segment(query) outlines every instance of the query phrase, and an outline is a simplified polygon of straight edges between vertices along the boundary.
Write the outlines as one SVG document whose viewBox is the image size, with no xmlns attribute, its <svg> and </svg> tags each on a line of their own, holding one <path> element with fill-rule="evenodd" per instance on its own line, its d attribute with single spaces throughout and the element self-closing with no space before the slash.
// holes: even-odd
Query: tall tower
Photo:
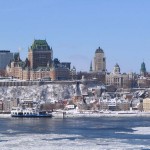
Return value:
<svg viewBox="0 0 150 150">
<path fill-rule="evenodd" d="M 140 75 L 145 76 L 146 74 L 146 66 L 144 62 L 141 64 Z"/>
<path fill-rule="evenodd" d="M 93 71 L 97 72 L 101 72 L 106 71 L 106 58 L 104 56 L 104 52 L 100 47 L 95 51 L 94 64 L 94 70 Z"/>
<path fill-rule="evenodd" d="M 90 72 L 92 72 L 93 71 L 92 66 L 92 62 L 91 60 L 90 68 Z"/>
<path fill-rule="evenodd" d="M 28 53 L 28 59 L 30 64 L 30 68 L 32 69 L 36 69 L 38 67 L 47 67 L 48 62 L 50 65 L 52 62 L 52 48 L 50 48 L 46 40 L 34 40 L 34 41 L 31 47 L 29 48 Z"/>
</svg>

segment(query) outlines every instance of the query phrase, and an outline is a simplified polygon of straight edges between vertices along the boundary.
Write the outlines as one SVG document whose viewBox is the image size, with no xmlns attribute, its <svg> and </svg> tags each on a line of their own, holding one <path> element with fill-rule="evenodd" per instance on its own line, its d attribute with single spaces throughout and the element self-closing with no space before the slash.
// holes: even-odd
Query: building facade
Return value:
<svg viewBox="0 0 150 150">
<path fill-rule="evenodd" d="M 0 76 L 5 76 L 5 71 L 6 67 L 10 62 L 13 58 L 13 53 L 12 53 L 8 50 L 0 50 Z"/>
<path fill-rule="evenodd" d="M 143 99 L 143 111 L 148 112 L 150 112 L 150 98 L 147 98 Z"/>
<path fill-rule="evenodd" d="M 28 58 L 24 61 L 21 60 L 19 54 L 20 53 L 15 53 L 14 56 L 13 61 L 10 62 L 6 69 L 7 75 L 18 79 L 25 80 L 41 80 L 45 78 L 49 78 L 53 80 L 66 80 L 70 79 L 71 75 L 70 74 L 70 64 L 72 63 L 68 62 L 60 63 L 58 59 L 52 59 L 53 52 L 52 50 L 46 41 L 47 40 L 34 40 L 34 41 L 31 47 L 29 48 L 28 53 Z"/>
<path fill-rule="evenodd" d="M 130 85 L 130 80 L 129 75 L 124 73 L 125 74 L 121 74 L 119 65 L 117 63 L 114 67 L 113 71 L 110 73 L 106 73 L 106 85 L 113 85 L 117 88 L 128 88 Z"/>
<path fill-rule="evenodd" d="M 104 55 L 104 51 L 99 47 L 95 52 L 93 68 L 92 70 L 91 68 L 89 69 L 94 71 L 92 72 L 101 72 L 106 71 L 106 59 Z"/>
<path fill-rule="evenodd" d="M 0 70 L 7 68 L 6 67 L 13 58 L 13 53 L 9 52 L 11 51 L 5 50 L 0 50 Z"/>
<path fill-rule="evenodd" d="M 71 71 L 67 68 L 63 66 L 59 66 L 59 67 L 54 68 L 56 67 L 54 67 L 50 69 L 50 76 L 51 80 L 67 80 L 71 79 L 70 72 Z"/>
<path fill-rule="evenodd" d="M 21 79 L 23 75 L 22 76 L 22 72 L 23 68 L 22 68 L 24 63 L 20 58 L 20 57 L 19 53 L 14 53 L 12 61 L 7 65 L 6 70 L 6 76 L 14 77 L 18 79 Z"/>
<path fill-rule="evenodd" d="M 28 53 L 28 58 L 30 66 L 30 69 L 36 69 L 38 67 L 46 67 L 47 65 L 51 65 L 52 61 L 52 53 L 53 55 L 52 49 L 48 44 L 46 40 L 34 40 L 34 41 L 31 47 L 29 48 Z"/>
</svg>

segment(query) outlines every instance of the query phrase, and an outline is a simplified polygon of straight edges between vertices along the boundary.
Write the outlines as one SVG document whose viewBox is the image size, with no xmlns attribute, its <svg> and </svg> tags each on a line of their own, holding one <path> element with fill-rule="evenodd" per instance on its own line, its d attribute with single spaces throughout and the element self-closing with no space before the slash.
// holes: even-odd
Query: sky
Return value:
<svg viewBox="0 0 150 150">
<path fill-rule="evenodd" d="M 28 49 L 35 39 L 46 39 L 50 47 L 53 47 L 54 58 L 58 58 L 62 62 L 71 62 L 71 65 L 76 67 L 77 71 L 89 71 L 90 64 L 94 57 L 95 51 L 99 46 L 104 50 L 107 65 L 106 66 L 107 70 L 111 72 L 115 64 L 119 63 L 122 72 L 135 72 L 139 73 L 141 64 L 144 60 L 148 72 L 150 69 L 150 0 L 0 0 L 0 50 L 9 50 L 13 52 L 20 52 L 20 55 L 23 61 L 28 55 Z"/>
</svg>

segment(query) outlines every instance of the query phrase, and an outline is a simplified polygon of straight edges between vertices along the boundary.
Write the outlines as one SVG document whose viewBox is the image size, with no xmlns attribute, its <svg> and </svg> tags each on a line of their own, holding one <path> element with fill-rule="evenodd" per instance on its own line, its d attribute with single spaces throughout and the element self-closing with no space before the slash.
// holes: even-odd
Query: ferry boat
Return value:
<svg viewBox="0 0 150 150">
<path fill-rule="evenodd" d="M 50 117 L 51 118 L 52 117 L 52 113 L 51 112 L 43 111 L 39 111 L 35 109 L 28 108 L 24 109 L 20 108 L 13 108 L 11 112 L 11 117 L 20 117 L 33 118 L 46 117 Z"/>
</svg>

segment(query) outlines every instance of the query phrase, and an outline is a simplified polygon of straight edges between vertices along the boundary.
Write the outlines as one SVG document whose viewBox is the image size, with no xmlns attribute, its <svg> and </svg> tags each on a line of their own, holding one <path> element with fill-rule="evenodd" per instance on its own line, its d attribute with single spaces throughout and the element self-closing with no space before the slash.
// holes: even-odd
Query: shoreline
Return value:
<svg viewBox="0 0 150 150">
<path fill-rule="evenodd" d="M 90 118 L 94 117 L 92 118 L 105 117 L 150 117 L 150 112 L 145 112 L 129 111 L 110 111 L 106 112 L 108 111 L 100 112 L 95 112 L 87 111 L 89 112 L 84 111 L 80 112 L 74 111 L 59 111 L 57 112 L 53 112 L 52 114 L 52 118 L 55 118 L 53 119 L 58 118 Z M 0 118 L 11 118 L 11 114 L 0 114 Z"/>
<path fill-rule="evenodd" d="M 94 117 L 92 118 L 105 117 L 150 117 L 150 112 L 144 112 L 128 111 L 112 111 L 106 112 L 108 111 L 104 112 L 81 112 L 83 113 L 79 112 L 66 111 L 64 112 L 56 112 L 52 113 L 53 117 L 51 118 L 81 118 L 79 117 L 84 118 L 89 118 L 87 117 L 91 118 Z"/>
<path fill-rule="evenodd" d="M 11 114 L 2 114 L 1 112 L 0 117 L 1 118 L 10 118 L 11 116 Z"/>
</svg>

